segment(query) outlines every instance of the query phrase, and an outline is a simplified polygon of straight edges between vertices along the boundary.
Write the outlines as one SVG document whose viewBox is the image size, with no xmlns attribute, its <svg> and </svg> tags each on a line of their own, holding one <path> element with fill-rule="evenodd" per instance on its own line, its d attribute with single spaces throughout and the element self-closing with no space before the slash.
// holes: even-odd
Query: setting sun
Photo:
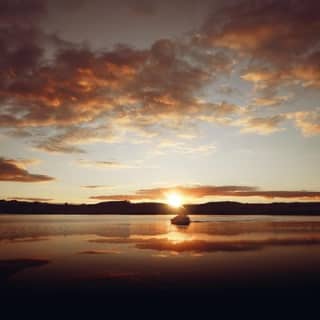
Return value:
<svg viewBox="0 0 320 320">
<path fill-rule="evenodd" d="M 176 193 L 169 193 L 167 197 L 167 201 L 168 205 L 174 208 L 180 208 L 182 205 L 182 199 L 180 195 Z"/>
</svg>

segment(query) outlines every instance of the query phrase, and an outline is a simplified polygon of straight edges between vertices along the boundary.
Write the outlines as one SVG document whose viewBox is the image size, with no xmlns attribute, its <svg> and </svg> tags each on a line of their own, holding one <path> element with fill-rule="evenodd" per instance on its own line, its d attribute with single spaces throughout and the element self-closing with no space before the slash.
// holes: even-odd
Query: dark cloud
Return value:
<svg viewBox="0 0 320 320">
<path fill-rule="evenodd" d="M 202 114 L 203 109 L 207 110 L 207 105 L 199 101 L 200 90 L 219 75 L 230 72 L 232 65 L 232 57 L 218 50 L 210 50 L 195 46 L 188 40 L 178 40 L 162 39 L 155 41 L 151 47 L 144 50 L 140 50 L 123 45 L 119 45 L 112 49 L 96 51 L 84 46 L 65 42 L 56 35 L 44 33 L 37 23 L 39 19 L 33 16 L 33 22 L 22 26 L 18 25 L 15 19 L 11 20 L 0 31 L 0 44 L 4 49 L 0 61 L 2 72 L 0 78 L 0 104 L 7 106 L 0 111 L 0 123 L 3 128 L 26 128 L 49 127 L 54 129 L 55 134 L 36 143 L 39 149 L 50 152 L 80 153 L 84 151 L 76 145 L 99 140 L 109 142 L 112 137 L 106 134 L 104 127 L 112 127 L 144 133 L 153 134 L 159 131 L 159 127 L 170 128 L 184 127 L 190 120 Z M 11 9 L 18 16 L 28 2 L 18 2 Z M 39 15 L 45 14 L 45 10 L 41 7 Z M 93 130 L 92 123 L 98 124 Z M 35 2 L 30 8 L 34 11 Z M 145 3 L 138 1 L 139 6 Z"/>
<path fill-rule="evenodd" d="M 127 0 L 128 5 L 130 9 L 134 13 L 140 16 L 145 16 L 154 15 L 156 12 L 156 4 L 154 1 L 146 0 L 133 0 L 129 1 Z"/>
<path fill-rule="evenodd" d="M 229 3 L 220 10 L 214 12 L 206 22 L 199 34 L 194 38 L 206 45 L 224 48 L 237 53 L 240 60 L 250 59 L 250 68 L 257 68 L 257 72 L 247 72 L 243 77 L 246 81 L 251 81 L 265 89 L 270 87 L 278 89 L 280 85 L 296 84 L 298 80 L 303 86 L 319 86 L 320 72 L 319 66 L 320 42 L 318 35 L 320 31 L 320 5 L 318 1 L 312 0 L 303 2 L 296 0 L 285 0 L 281 1 L 271 0 L 256 1 L 252 0 L 246 0 Z"/>
<path fill-rule="evenodd" d="M 17 161 L 10 159 L 0 158 L 0 181 L 4 181 L 25 182 L 43 182 L 50 181 L 54 180 L 54 178 L 46 175 L 34 174 L 33 174 L 29 172 L 20 165 Z"/>
<path fill-rule="evenodd" d="M 281 1 L 271 0 L 254 1 L 254 0 L 235 1 L 230 5 L 225 5 L 223 9 L 212 14 L 203 27 L 203 31 L 207 41 L 215 45 L 241 51 L 252 54 L 255 57 L 262 58 L 276 62 L 284 62 L 288 63 L 287 59 L 297 59 L 297 56 L 303 55 L 314 48 L 319 44 L 319 38 L 317 35 L 320 30 L 320 5 L 318 1 L 311 0 L 303 2 L 296 0 L 285 0 Z"/>
<path fill-rule="evenodd" d="M 166 195 L 171 192 L 176 192 L 180 193 L 184 196 L 192 198 L 201 198 L 211 196 L 245 197 L 259 197 L 273 199 L 271 198 L 296 199 L 320 199 L 320 191 L 306 191 L 302 190 L 292 191 L 272 190 L 268 191 L 260 190 L 256 187 L 244 186 L 216 186 L 204 185 L 206 186 L 197 185 L 195 186 L 180 186 L 164 188 L 142 189 L 133 194 L 126 194 L 93 196 L 89 199 L 102 200 L 131 200 L 135 201 L 148 200 L 155 200 L 164 199 Z"/>
<path fill-rule="evenodd" d="M 24 24 L 31 25 L 46 13 L 46 8 L 45 1 L 39 0 L 0 0 L 0 26 L 8 24 Z"/>
<path fill-rule="evenodd" d="M 3 127 L 15 128 L 43 126 L 56 128 L 57 134 L 37 144 L 38 148 L 51 152 L 83 152 L 74 144 L 100 140 L 108 142 L 116 137 L 109 133 L 116 124 L 118 128 L 147 132 L 157 132 L 160 126 L 168 128 L 182 126 L 192 119 L 208 111 L 208 104 L 202 102 L 196 97 L 200 89 L 214 78 L 216 72 L 228 72 L 231 64 L 230 59 L 221 53 L 196 53 L 169 40 L 161 40 L 154 43 L 151 49 L 146 51 L 137 50 L 121 46 L 103 53 L 94 53 L 86 49 L 78 49 L 60 50 L 53 60 L 45 65 L 35 63 L 40 59 L 31 51 L 27 70 L 22 66 L 8 67 L 12 72 L 12 76 L 3 80 L 0 89 L 0 98 L 9 105 L 0 114 L 0 122 Z M 104 118 L 107 124 L 94 128 L 87 125 Z M 74 126 L 66 130 L 62 126 Z M 230 114 L 235 110 L 229 109 Z"/>
</svg>

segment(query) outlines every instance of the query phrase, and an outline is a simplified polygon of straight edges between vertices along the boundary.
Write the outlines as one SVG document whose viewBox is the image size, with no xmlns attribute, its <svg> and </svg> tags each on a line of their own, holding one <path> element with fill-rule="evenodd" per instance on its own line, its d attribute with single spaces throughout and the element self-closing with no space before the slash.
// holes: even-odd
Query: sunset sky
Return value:
<svg viewBox="0 0 320 320">
<path fill-rule="evenodd" d="M 186 0 L 0 0 L 0 198 L 57 202 L 90 203 L 112 200 L 163 201 L 168 193 L 174 190 L 182 195 L 185 202 L 199 202 L 229 200 L 248 202 L 299 201 L 320 200 L 320 2 L 316 0 L 262 0 L 258 1 Z"/>
</svg>

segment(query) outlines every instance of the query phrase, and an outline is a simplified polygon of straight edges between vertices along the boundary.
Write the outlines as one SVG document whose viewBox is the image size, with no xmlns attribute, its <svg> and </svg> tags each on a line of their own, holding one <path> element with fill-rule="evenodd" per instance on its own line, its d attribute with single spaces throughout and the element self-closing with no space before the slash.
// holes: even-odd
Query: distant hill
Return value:
<svg viewBox="0 0 320 320">
<path fill-rule="evenodd" d="M 178 209 L 173 209 L 162 203 L 132 203 L 128 201 L 117 201 L 103 202 L 95 204 L 53 204 L 41 202 L 29 202 L 10 200 L 12 201 L 0 200 L 0 214 L 174 214 L 178 212 Z M 250 203 L 226 202 L 208 202 L 210 203 L 186 205 L 184 206 L 185 210 L 188 214 L 207 214 L 212 215 L 216 214 L 251 215 L 320 215 L 320 202 L 315 202 L 275 203 L 254 204 Z"/>
</svg>

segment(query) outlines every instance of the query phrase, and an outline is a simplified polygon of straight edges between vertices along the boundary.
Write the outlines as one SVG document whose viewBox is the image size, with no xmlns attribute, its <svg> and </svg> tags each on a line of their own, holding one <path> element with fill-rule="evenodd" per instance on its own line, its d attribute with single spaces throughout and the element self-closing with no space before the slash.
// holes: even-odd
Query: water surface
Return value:
<svg viewBox="0 0 320 320">
<path fill-rule="evenodd" d="M 68 290 L 88 290 L 92 292 L 102 291 L 106 294 L 127 290 L 134 292 L 145 289 L 169 292 L 176 290 L 188 290 L 209 291 L 250 288 L 289 287 L 297 288 L 318 283 L 320 272 L 320 217 L 260 216 L 191 216 L 193 221 L 189 227 L 178 227 L 170 224 L 170 216 L 154 215 L 128 216 L 120 215 L 0 215 L 0 281 L 5 289 L 12 288 L 18 292 L 26 289 L 33 292 Z"/>
</svg>

